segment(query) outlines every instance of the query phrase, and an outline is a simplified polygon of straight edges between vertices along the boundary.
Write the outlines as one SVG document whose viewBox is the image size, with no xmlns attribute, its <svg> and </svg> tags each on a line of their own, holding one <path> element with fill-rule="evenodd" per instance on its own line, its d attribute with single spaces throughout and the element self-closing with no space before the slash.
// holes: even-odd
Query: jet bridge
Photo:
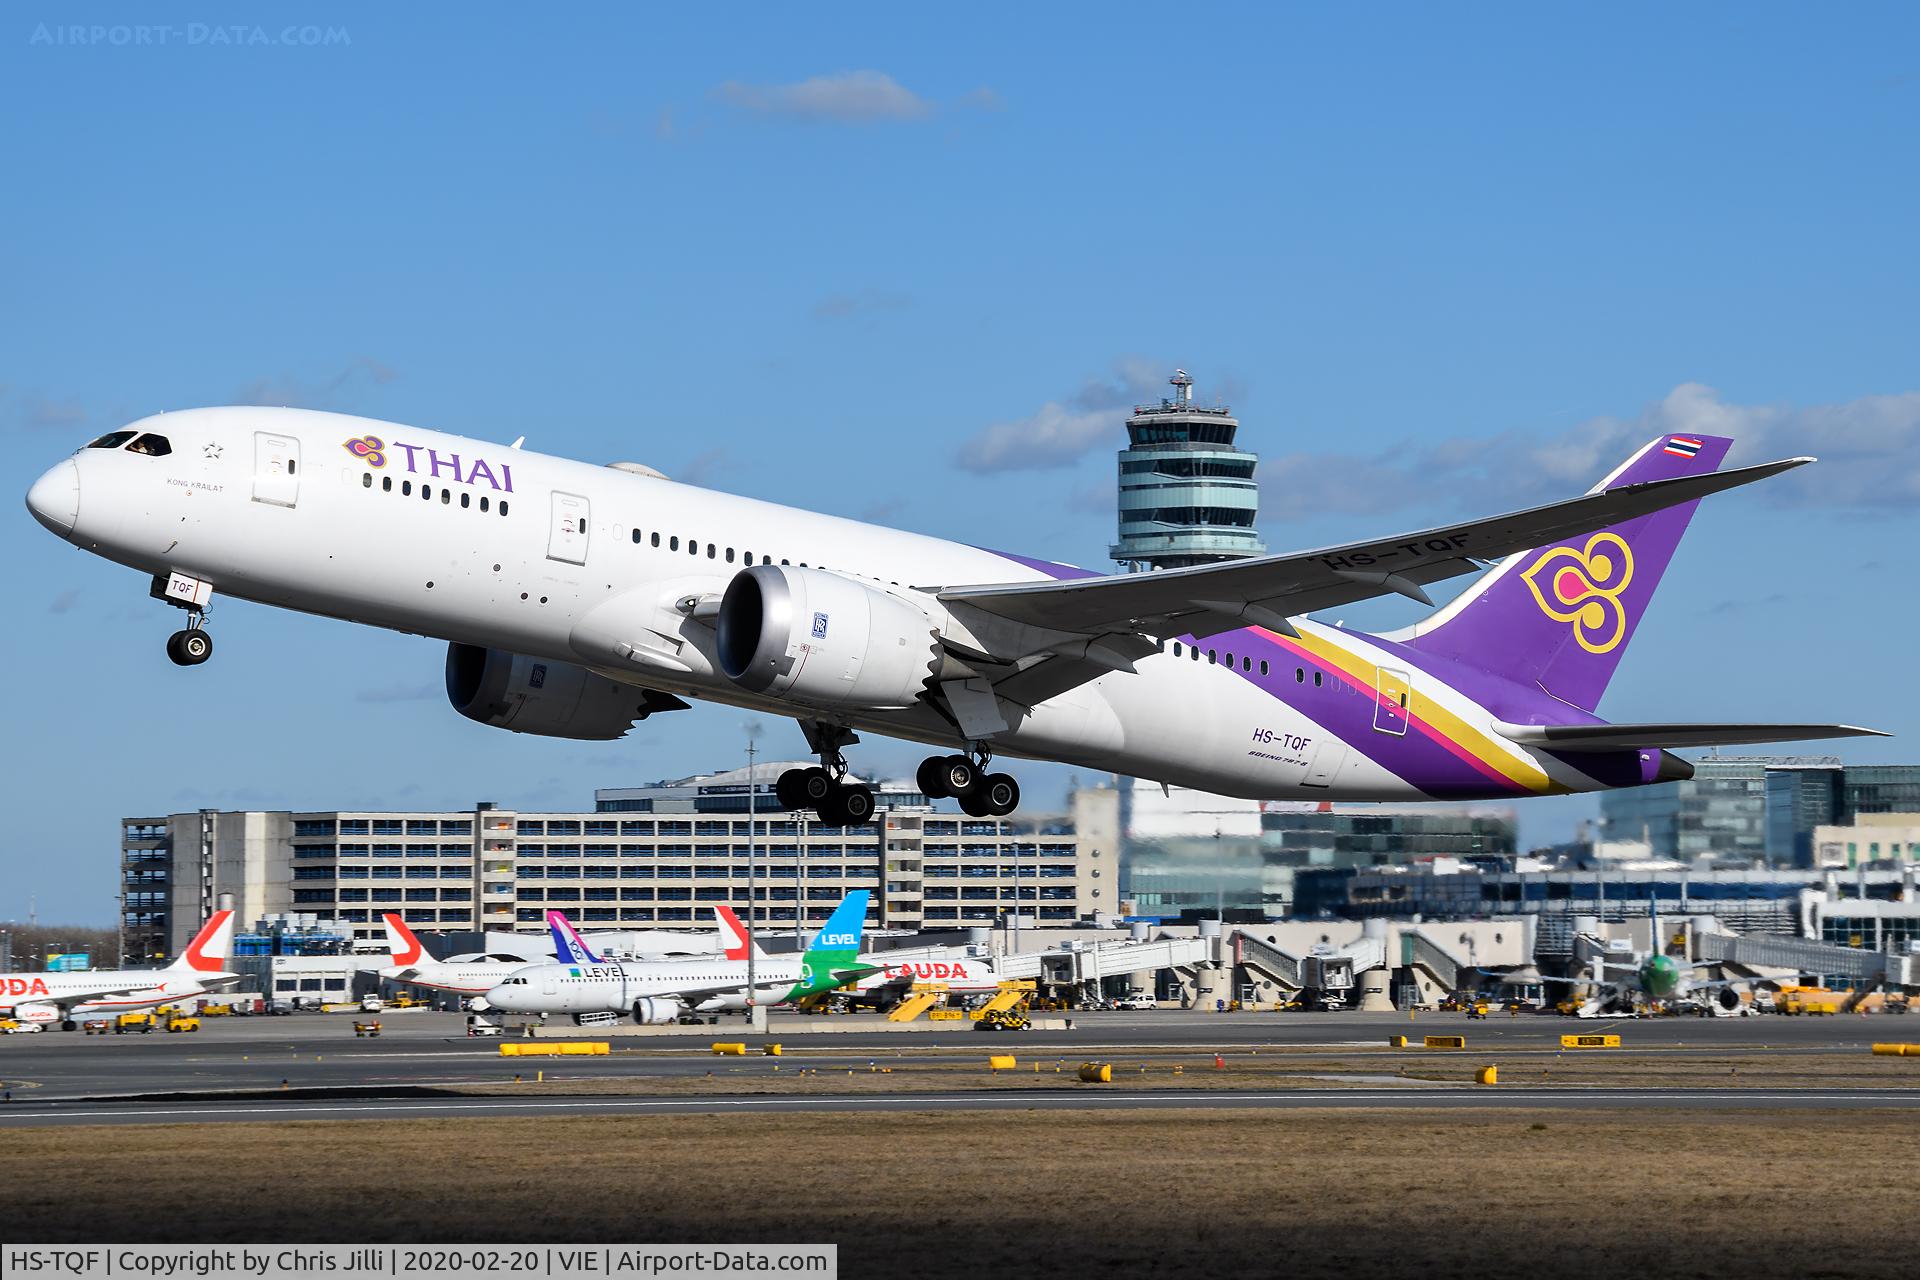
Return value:
<svg viewBox="0 0 1920 1280">
<path fill-rule="evenodd" d="M 1141 971 L 1193 967 L 1212 959 L 1212 938 L 1170 938 L 1141 942 L 1120 942 L 1090 946 L 1069 945 L 1059 950 L 1003 956 L 994 965 L 1001 978 L 1036 978 L 1050 985 L 1070 985 L 1128 976 Z"/>
<path fill-rule="evenodd" d="M 1901 986 L 1920 986 L 1920 958 L 1841 946 L 1780 935 L 1729 935 L 1703 932 L 1695 935 L 1696 958 L 1704 962 L 1730 964 L 1757 969 L 1788 969 L 1806 973 L 1851 978 L 1861 983 L 1888 983 Z"/>
</svg>

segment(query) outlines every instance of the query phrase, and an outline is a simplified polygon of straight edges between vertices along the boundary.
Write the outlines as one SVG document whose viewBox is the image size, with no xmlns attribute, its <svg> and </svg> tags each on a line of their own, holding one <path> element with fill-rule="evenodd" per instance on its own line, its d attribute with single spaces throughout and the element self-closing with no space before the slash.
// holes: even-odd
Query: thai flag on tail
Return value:
<svg viewBox="0 0 1920 1280">
<path fill-rule="evenodd" d="M 1705 444 L 1701 438 L 1679 436 L 1671 436 L 1666 441 L 1663 451 L 1668 454 L 1685 458 L 1694 458 Z"/>
</svg>

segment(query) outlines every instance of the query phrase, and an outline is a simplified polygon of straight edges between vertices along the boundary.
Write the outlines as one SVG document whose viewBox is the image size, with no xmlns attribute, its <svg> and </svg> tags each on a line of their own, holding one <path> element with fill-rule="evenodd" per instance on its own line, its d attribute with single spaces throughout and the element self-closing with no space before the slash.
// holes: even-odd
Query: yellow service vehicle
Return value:
<svg viewBox="0 0 1920 1280">
<path fill-rule="evenodd" d="M 165 1029 L 168 1033 L 187 1032 L 197 1032 L 201 1027 L 200 1019 L 196 1016 L 176 1014 L 166 1020 Z"/>
<path fill-rule="evenodd" d="M 147 1011 L 140 1011 L 120 1014 L 114 1021 L 114 1034 L 123 1034 L 136 1031 L 144 1034 L 153 1032 L 155 1021 L 153 1014 Z"/>
<path fill-rule="evenodd" d="M 226 1016 L 233 1014 L 233 1006 L 228 1003 L 203 1003 L 199 1011 L 200 1016 Z"/>
</svg>

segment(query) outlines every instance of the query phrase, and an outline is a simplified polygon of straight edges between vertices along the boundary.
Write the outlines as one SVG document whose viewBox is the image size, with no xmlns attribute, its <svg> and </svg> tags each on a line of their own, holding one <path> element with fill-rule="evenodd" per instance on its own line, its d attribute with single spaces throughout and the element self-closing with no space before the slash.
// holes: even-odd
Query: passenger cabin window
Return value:
<svg viewBox="0 0 1920 1280">
<path fill-rule="evenodd" d="M 678 552 L 680 541 L 676 535 L 669 538 L 669 550 Z"/>
<path fill-rule="evenodd" d="M 369 471 L 362 472 L 363 487 L 372 488 L 373 474 Z"/>
<path fill-rule="evenodd" d="M 485 495 L 481 495 L 479 502 L 479 508 L 482 513 L 487 512 L 489 508 L 489 497 Z"/>
<path fill-rule="evenodd" d="M 391 476 L 384 476 L 382 479 L 382 488 L 384 492 L 391 492 L 393 485 L 393 480 Z"/>
<path fill-rule="evenodd" d="M 171 453 L 170 443 L 166 437 L 150 433 L 140 436 L 127 446 L 127 451 L 152 456 L 165 456 Z"/>
<path fill-rule="evenodd" d="M 653 548 L 658 548 L 661 543 L 661 538 L 659 532 L 653 532 L 650 537 L 650 543 Z"/>
<path fill-rule="evenodd" d="M 99 449 L 116 449 L 125 444 L 135 436 L 136 432 L 123 430 L 109 433 L 91 442 L 87 447 Z"/>
</svg>

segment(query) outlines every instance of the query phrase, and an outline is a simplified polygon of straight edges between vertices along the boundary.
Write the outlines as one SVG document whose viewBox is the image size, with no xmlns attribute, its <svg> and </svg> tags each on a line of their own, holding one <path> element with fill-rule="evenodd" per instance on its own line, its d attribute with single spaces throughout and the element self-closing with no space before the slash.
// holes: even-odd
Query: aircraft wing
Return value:
<svg viewBox="0 0 1920 1280">
<path fill-rule="evenodd" d="M 1498 731 L 1511 740 L 1522 745 L 1557 750 L 1582 751 L 1618 751 L 1659 748 L 1674 749 L 1781 742 L 1860 736 L 1889 736 L 1882 731 L 1847 725 L 1781 724 L 1725 724 L 1678 722 L 1671 723 L 1554 725 L 1532 726 L 1507 723 L 1496 724 Z"/>
<path fill-rule="evenodd" d="M 1290 633 L 1289 617 L 1389 594 L 1401 594 L 1429 604 L 1424 584 L 1472 572 L 1489 561 L 1607 527 L 1665 508 L 1759 481 L 1814 460 L 1795 458 L 1742 468 L 1626 485 L 1504 515 L 1310 551 L 1144 573 L 1054 581 L 954 586 L 934 589 L 943 603 L 974 608 L 1021 624 L 1095 637 L 1094 646 L 1076 657 L 1118 670 L 1132 670 L 1131 661 L 1155 650 L 1158 640 L 1185 634 L 1201 637 L 1252 624 Z"/>
</svg>

